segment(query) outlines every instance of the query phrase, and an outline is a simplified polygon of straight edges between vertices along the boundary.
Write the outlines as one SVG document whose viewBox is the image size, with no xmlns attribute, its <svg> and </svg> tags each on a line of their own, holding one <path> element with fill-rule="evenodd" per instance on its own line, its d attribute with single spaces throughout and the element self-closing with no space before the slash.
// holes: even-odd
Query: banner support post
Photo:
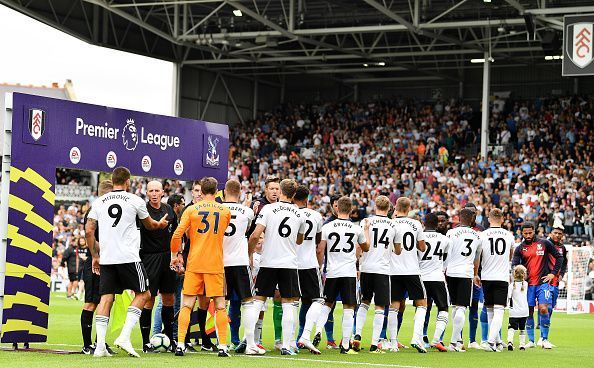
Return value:
<svg viewBox="0 0 594 368">
<path fill-rule="evenodd" d="M 1 112 L 4 116 L 2 156 L 2 175 L 0 201 L 0 237 L 1 241 L 0 246 L 0 336 L 2 335 L 4 294 L 6 267 L 7 236 L 8 224 L 8 204 L 10 184 L 11 151 L 12 143 L 12 119 L 13 97 L 13 93 L 6 93 L 4 97 L 5 101 L 5 111 Z"/>
</svg>

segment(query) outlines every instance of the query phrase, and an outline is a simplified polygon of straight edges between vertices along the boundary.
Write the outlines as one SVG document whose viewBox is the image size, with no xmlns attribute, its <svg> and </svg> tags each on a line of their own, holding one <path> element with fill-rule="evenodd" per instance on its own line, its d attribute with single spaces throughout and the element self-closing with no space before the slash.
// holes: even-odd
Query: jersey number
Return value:
<svg viewBox="0 0 594 368">
<path fill-rule="evenodd" d="M 202 229 L 198 228 L 197 232 L 201 234 L 205 233 L 209 231 L 211 226 L 209 221 L 208 220 L 208 215 L 211 213 L 206 211 L 201 211 L 197 213 L 199 214 L 198 215 L 202 216 L 201 221 L 202 224 L 204 224 L 204 228 Z M 214 212 L 211 214 L 215 217 L 214 224 L 214 228 L 213 233 L 216 234 L 218 233 L 219 217 L 219 212 Z"/>
<path fill-rule="evenodd" d="M 410 251 L 414 248 L 415 245 L 414 242 L 415 239 L 413 233 L 409 232 L 406 232 L 403 236 L 403 246 L 405 250 Z"/>
<path fill-rule="evenodd" d="M 311 241 L 313 238 L 313 236 L 310 236 L 313 229 L 313 224 L 311 221 L 307 220 L 306 219 L 307 229 L 304 235 L 304 240 L 307 241 Z"/>
<path fill-rule="evenodd" d="M 464 239 L 464 242 L 466 242 L 466 246 L 464 251 L 461 252 L 461 255 L 465 257 L 469 256 L 472 252 L 472 250 L 471 246 L 473 242 L 473 240 L 471 239 Z"/>
<path fill-rule="evenodd" d="M 339 244 L 340 240 L 340 236 L 337 232 L 333 232 L 328 235 L 328 239 L 335 239 L 333 244 L 330 249 L 330 252 L 340 252 L 341 250 L 346 253 L 348 253 L 352 252 L 355 247 L 355 245 L 353 241 L 355 234 L 351 233 L 347 233 L 343 234 L 348 238 L 346 242 L 350 245 L 349 246 L 348 248 L 338 249 L 337 246 Z"/>
<path fill-rule="evenodd" d="M 122 216 L 122 207 L 118 204 L 112 204 L 108 209 L 108 213 L 110 217 L 114 219 L 114 221 L 112 225 L 112 227 L 116 227 L 120 221 Z"/>
<path fill-rule="evenodd" d="M 489 238 L 491 255 L 495 255 L 495 254 L 499 255 L 503 255 L 505 253 L 506 249 L 506 244 L 504 239 L 502 238 L 492 239 L 494 238 Z"/>
<path fill-rule="evenodd" d="M 225 232 L 224 235 L 228 237 L 230 237 L 234 235 L 236 231 L 237 230 L 235 225 L 232 221 L 236 219 L 237 215 L 231 215 L 231 222 L 229 223 L 228 227 L 229 231 Z"/>
<path fill-rule="evenodd" d="M 289 217 L 285 217 L 281 222 L 279 227 L 278 232 L 281 237 L 286 238 L 290 236 L 291 234 L 291 230 L 290 226 L 285 223 L 289 220 Z"/>
<path fill-rule="evenodd" d="M 374 238 L 373 247 L 377 248 L 378 244 L 384 245 L 385 249 L 388 249 L 389 245 L 389 240 L 387 236 L 388 229 L 384 229 L 381 235 L 382 236 L 378 236 L 379 232 L 379 228 L 372 228 L 372 230 L 374 234 Z"/>
<path fill-rule="evenodd" d="M 431 256 L 431 244 L 425 241 L 427 248 L 422 258 L 422 261 L 427 261 L 432 260 L 432 256 L 433 255 L 438 257 L 440 261 L 443 259 L 443 255 L 444 253 L 442 249 L 440 247 L 441 243 L 439 240 L 436 245 L 435 250 Z"/>
</svg>

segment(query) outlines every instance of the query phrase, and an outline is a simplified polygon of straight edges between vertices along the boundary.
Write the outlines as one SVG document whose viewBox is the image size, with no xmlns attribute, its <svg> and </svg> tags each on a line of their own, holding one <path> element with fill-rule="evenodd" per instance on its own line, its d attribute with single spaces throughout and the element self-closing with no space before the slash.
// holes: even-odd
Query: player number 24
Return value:
<svg viewBox="0 0 594 368">
<path fill-rule="evenodd" d="M 438 241 L 432 254 L 436 256 L 441 260 L 443 259 L 444 251 L 440 248 L 441 242 L 442 241 Z M 422 261 L 427 261 L 432 259 L 431 253 L 431 249 L 432 247 L 430 243 L 426 242 L 426 250 L 422 258 Z"/>
</svg>

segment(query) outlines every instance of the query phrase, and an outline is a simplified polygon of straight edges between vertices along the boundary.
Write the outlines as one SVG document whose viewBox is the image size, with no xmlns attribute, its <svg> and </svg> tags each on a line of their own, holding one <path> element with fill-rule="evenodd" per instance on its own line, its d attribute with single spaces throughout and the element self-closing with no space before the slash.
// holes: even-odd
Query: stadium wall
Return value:
<svg viewBox="0 0 594 368">
<path fill-rule="evenodd" d="M 254 92 L 257 91 L 256 108 L 258 112 L 269 112 L 281 102 L 281 90 L 280 85 L 264 81 L 256 82 L 253 78 L 225 73 L 218 73 L 190 66 L 185 66 L 181 69 L 180 84 L 180 100 L 179 117 L 198 119 L 219 123 L 224 123 L 232 125 L 251 118 L 253 113 L 255 98 Z"/>
</svg>

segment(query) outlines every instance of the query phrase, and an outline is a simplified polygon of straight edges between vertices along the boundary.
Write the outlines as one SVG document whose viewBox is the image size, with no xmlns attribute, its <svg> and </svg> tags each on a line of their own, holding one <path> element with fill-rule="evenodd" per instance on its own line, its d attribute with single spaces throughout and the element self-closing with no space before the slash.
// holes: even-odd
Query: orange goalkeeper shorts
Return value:
<svg viewBox="0 0 594 368">
<path fill-rule="evenodd" d="M 207 297 L 218 297 L 225 296 L 225 286 L 224 273 L 211 274 L 205 273 L 197 273 L 186 271 L 185 273 L 182 293 L 185 295 L 203 295 Z"/>
</svg>

